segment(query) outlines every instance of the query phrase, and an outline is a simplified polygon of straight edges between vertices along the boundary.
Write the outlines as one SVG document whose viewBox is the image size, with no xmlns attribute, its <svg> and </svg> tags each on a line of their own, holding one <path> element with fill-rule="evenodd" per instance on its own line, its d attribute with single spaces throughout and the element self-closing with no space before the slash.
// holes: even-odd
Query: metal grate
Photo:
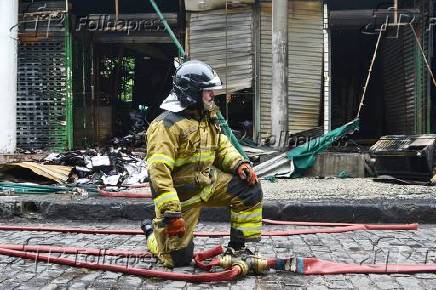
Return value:
<svg viewBox="0 0 436 290">
<path fill-rule="evenodd" d="M 19 30 L 17 87 L 17 144 L 19 148 L 28 149 L 62 150 L 67 147 L 66 115 L 67 105 L 66 99 L 67 93 L 67 86 L 65 32 L 65 3 L 59 1 L 31 2 L 20 1 Z"/>
<path fill-rule="evenodd" d="M 64 149 L 66 145 L 66 81 L 65 58 L 65 49 L 64 38 L 55 38 L 37 42 L 33 42 L 23 43 L 19 45 L 18 54 L 18 78 L 17 109 L 17 142 L 19 147 L 25 149 Z"/>
<path fill-rule="evenodd" d="M 436 135 L 427 134 L 425 135 L 391 135 L 385 136 L 381 138 L 369 149 L 373 152 L 388 151 L 398 151 L 413 150 L 422 149 L 425 147 L 434 145 L 436 139 Z"/>
<path fill-rule="evenodd" d="M 380 140 L 374 145 L 373 149 L 378 151 L 399 150 L 405 149 L 409 146 L 412 141 L 409 137 L 405 139 L 398 140 L 392 139 L 384 140 Z"/>
<path fill-rule="evenodd" d="M 369 152 L 371 157 L 375 158 L 375 168 L 378 175 L 389 175 L 398 178 L 409 180 L 429 181 L 433 176 L 433 172 L 436 167 L 435 151 L 436 141 L 436 135 L 429 135 L 390 135 L 382 137 L 376 144 L 371 147 Z"/>
</svg>

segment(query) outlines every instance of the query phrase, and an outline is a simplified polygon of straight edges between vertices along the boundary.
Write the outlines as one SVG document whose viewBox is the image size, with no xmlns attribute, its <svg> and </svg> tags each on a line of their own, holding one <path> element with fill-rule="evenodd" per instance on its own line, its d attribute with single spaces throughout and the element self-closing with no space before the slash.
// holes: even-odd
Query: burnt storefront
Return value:
<svg viewBox="0 0 436 290">
<path fill-rule="evenodd" d="M 189 58 L 205 61 L 214 67 L 225 84 L 217 99 L 222 111 L 232 128 L 241 132 L 240 137 L 246 137 L 260 143 L 282 138 L 290 140 L 296 136 L 317 136 L 353 120 L 356 116 L 380 29 L 382 33 L 360 117 L 360 131 L 352 136 L 358 143 L 371 145 L 381 136 L 388 134 L 417 134 L 434 132 L 435 93 L 423 54 L 434 68 L 434 2 L 428 0 L 396 1 L 367 0 L 363 1 L 318 0 L 304 1 L 293 0 L 288 2 L 288 28 L 287 131 L 281 136 L 272 136 L 271 116 L 272 112 L 272 2 L 267 0 L 224 1 L 162 0 L 156 2 Z M 149 1 L 88 1 L 80 0 L 58 1 L 35 1 L 21 0 L 20 4 L 19 33 L 17 124 L 17 141 L 20 148 L 58 150 L 102 145 L 112 138 L 143 130 L 160 111 L 159 106 L 170 90 L 176 65 L 181 61 L 180 51 Z"/>
<path fill-rule="evenodd" d="M 60 1 L 28 1 L 24 0 L 20 2 L 18 80 L 17 131 L 18 146 L 25 149 L 40 149 L 61 150 L 69 148 L 80 148 L 102 144 L 112 137 L 126 135 L 134 128 L 139 130 L 145 128 L 145 124 L 159 113 L 158 106 L 168 94 L 172 83 L 171 78 L 175 69 L 174 62 L 179 61 L 179 54 L 159 17 L 155 12 L 148 1 L 84 1 L 80 0 Z M 184 18 L 179 1 L 157 1 L 167 22 L 181 40 L 184 32 Z"/>
<path fill-rule="evenodd" d="M 370 72 L 370 77 L 364 105 L 360 114 L 361 124 L 359 133 L 354 136 L 363 143 L 372 143 L 381 136 L 389 134 L 423 134 L 432 132 L 431 119 L 432 98 L 431 79 L 423 54 L 430 60 L 434 59 L 432 42 L 434 32 L 430 22 L 433 11 L 433 1 L 398 1 L 398 6 L 394 6 L 397 1 L 361 1 L 344 5 L 343 1 L 328 0 L 330 11 L 331 62 L 332 80 L 331 121 L 332 127 L 337 127 L 356 116 L 366 78 Z M 375 52 L 377 39 L 381 29 L 381 37 L 372 71 L 369 72 L 369 66 Z"/>
</svg>

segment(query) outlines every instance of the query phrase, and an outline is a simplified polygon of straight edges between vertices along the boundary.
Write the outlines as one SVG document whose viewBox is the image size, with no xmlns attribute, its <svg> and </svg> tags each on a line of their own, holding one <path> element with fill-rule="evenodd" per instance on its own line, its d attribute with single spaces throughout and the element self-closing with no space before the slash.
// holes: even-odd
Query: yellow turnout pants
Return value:
<svg viewBox="0 0 436 290">
<path fill-rule="evenodd" d="M 211 193 L 206 200 L 198 194 L 184 200 L 182 193 L 178 193 L 179 197 L 182 202 L 182 216 L 186 224 L 186 234 L 182 237 L 168 237 L 165 227 L 161 226 L 162 217 L 158 216 L 153 220 L 153 234 L 147 239 L 147 244 L 152 253 L 156 255 L 163 264 L 168 267 L 175 267 L 189 265 L 192 259 L 194 247 L 193 240 L 193 233 L 198 222 L 199 216 L 203 207 L 230 207 L 231 217 L 231 224 L 230 241 L 238 242 L 259 241 L 261 236 L 262 216 L 262 197 L 263 195 L 260 184 L 249 187 L 244 180 L 240 180 L 238 176 L 222 172 L 217 170 L 217 177 L 212 187 Z"/>
</svg>

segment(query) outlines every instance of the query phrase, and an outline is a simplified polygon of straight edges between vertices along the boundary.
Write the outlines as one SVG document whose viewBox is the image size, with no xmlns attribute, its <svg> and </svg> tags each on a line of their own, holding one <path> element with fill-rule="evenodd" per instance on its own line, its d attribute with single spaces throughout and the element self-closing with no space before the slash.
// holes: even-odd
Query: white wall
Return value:
<svg viewBox="0 0 436 290">
<path fill-rule="evenodd" d="M 18 18 L 18 0 L 0 0 L 0 9 L 1 13 L 0 22 L 0 153 L 13 153 L 16 148 L 16 105 L 17 83 L 17 30 L 16 26 L 11 32 L 10 28 L 17 24 Z"/>
</svg>

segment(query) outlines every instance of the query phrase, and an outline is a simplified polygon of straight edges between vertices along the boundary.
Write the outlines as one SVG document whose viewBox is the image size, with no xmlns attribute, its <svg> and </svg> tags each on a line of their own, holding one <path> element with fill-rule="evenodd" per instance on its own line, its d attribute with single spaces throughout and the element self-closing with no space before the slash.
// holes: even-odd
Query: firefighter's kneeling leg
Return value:
<svg viewBox="0 0 436 290">
<path fill-rule="evenodd" d="M 153 234 L 148 237 L 147 242 L 147 247 L 153 254 L 157 256 L 160 262 L 165 266 L 171 268 L 185 266 L 190 264 L 192 260 L 194 248 L 193 237 L 193 232 L 198 220 L 199 209 L 194 209 L 182 213 L 182 217 L 185 219 L 186 225 L 186 232 L 183 237 L 173 236 L 168 236 L 165 226 L 162 225 L 162 218 L 155 218 L 153 221 Z"/>
</svg>

